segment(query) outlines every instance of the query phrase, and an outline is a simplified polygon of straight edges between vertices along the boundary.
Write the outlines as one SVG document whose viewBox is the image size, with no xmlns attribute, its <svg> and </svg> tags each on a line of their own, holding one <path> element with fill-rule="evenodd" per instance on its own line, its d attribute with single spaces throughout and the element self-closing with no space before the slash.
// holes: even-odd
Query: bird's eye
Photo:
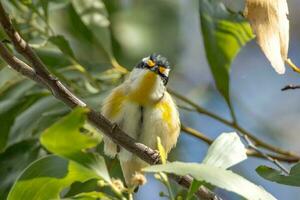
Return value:
<svg viewBox="0 0 300 200">
<path fill-rule="evenodd" d="M 159 68 L 158 69 L 161 74 L 166 74 L 167 70 L 165 67 L 159 66 Z"/>
<path fill-rule="evenodd" d="M 150 59 L 148 60 L 147 61 L 147 65 L 150 67 L 154 67 L 155 66 L 155 62 Z"/>
</svg>

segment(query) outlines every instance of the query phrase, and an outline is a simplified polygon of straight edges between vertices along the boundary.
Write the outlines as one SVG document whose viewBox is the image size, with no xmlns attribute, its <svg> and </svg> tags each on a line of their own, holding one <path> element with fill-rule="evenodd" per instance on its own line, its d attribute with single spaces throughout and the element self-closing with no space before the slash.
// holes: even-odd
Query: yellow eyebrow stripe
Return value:
<svg viewBox="0 0 300 200">
<path fill-rule="evenodd" d="M 160 68 L 158 68 L 160 73 L 164 74 L 164 73 L 166 70 L 166 68 L 161 66 L 158 67 Z"/>
<path fill-rule="evenodd" d="M 149 59 L 148 61 L 147 59 L 147 64 L 150 68 L 151 67 L 155 66 L 155 62 L 153 62 L 153 61 Z"/>
</svg>

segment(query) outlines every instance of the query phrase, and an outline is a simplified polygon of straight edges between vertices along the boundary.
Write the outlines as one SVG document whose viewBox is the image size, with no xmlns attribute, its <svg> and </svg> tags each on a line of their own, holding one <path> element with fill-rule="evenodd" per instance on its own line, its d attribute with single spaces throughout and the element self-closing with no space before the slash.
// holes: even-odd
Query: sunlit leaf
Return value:
<svg viewBox="0 0 300 200">
<path fill-rule="evenodd" d="M 32 0 L 21 0 L 20 2 L 26 5 L 32 4 Z"/>
<path fill-rule="evenodd" d="M 241 16 L 239 14 L 231 13 L 227 11 L 223 3 L 219 0 L 199 0 L 200 4 L 200 14 L 201 26 L 204 44 L 208 61 L 217 87 L 220 92 L 229 103 L 229 93 L 229 84 L 230 78 L 229 78 L 231 62 L 235 57 L 242 47 L 249 41 L 253 38 L 252 32 L 248 22 Z"/>
<path fill-rule="evenodd" d="M 223 133 L 219 136 L 217 138 L 212 144 L 209 148 L 207 153 L 203 161 L 203 164 L 211 165 L 216 167 L 220 167 L 221 168 L 226 169 L 246 159 L 247 159 L 246 150 L 238 135 L 234 132 L 230 132 L 232 133 Z"/>
<path fill-rule="evenodd" d="M 179 175 L 188 175 L 188 174 L 192 176 L 196 179 L 200 181 L 204 181 L 223 189 L 236 193 L 250 200 L 276 200 L 273 196 L 260 187 L 256 185 L 244 178 L 236 174 L 229 170 L 227 170 L 217 167 L 205 164 L 175 162 L 169 163 L 162 165 L 157 165 L 148 167 L 143 170 L 149 172 L 162 172 L 173 173 Z"/>
<path fill-rule="evenodd" d="M 88 168 L 92 170 L 96 174 L 104 179 L 108 181 L 110 180 L 108 172 L 103 157 L 97 154 L 85 152 L 88 149 L 96 146 L 101 140 L 100 134 L 96 132 L 91 132 L 87 129 L 84 126 L 86 119 L 86 109 L 81 108 L 77 108 L 71 113 L 54 124 L 43 132 L 40 139 L 43 146 L 48 150 L 53 153 L 75 161 Z"/>
<path fill-rule="evenodd" d="M 291 168 L 291 169 L 289 174 L 287 175 L 282 174 L 282 172 L 278 170 L 265 166 L 259 166 L 256 170 L 257 173 L 262 177 L 268 180 L 274 182 L 278 182 L 276 183 L 287 185 L 300 187 L 300 163 L 296 164 Z"/>
<path fill-rule="evenodd" d="M 69 161 L 65 159 L 52 155 L 36 161 L 29 166 L 22 174 L 12 188 L 8 196 L 8 200 L 31 199 L 59 199 L 60 192 L 65 188 L 71 185 L 74 181 L 79 181 L 83 182 L 93 178 L 98 178 L 92 171 L 73 161 Z"/>
<path fill-rule="evenodd" d="M 247 158 L 246 151 L 246 150 L 238 135 L 234 132 L 230 133 L 223 133 L 219 136 L 214 141 L 210 146 L 206 155 L 202 163 L 208 165 L 221 168 L 226 169 L 246 159 Z M 203 181 L 193 180 L 188 192 L 187 199 L 191 199 L 193 195 L 197 190 L 199 186 L 204 184 Z"/>
<path fill-rule="evenodd" d="M 111 200 L 111 198 L 107 196 L 107 194 L 100 192 L 93 191 L 93 192 L 80 193 L 80 194 L 74 196 L 73 198 L 77 200 L 77 199 L 80 200 L 100 200 L 98 199 L 105 200 Z"/>
</svg>

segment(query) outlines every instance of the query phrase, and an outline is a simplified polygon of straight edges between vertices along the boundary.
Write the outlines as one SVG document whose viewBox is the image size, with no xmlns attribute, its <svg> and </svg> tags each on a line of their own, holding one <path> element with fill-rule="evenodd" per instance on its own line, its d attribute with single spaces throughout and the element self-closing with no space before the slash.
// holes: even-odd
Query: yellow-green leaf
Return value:
<svg viewBox="0 0 300 200">
<path fill-rule="evenodd" d="M 231 63 L 237 54 L 244 45 L 253 38 L 252 32 L 248 22 L 240 15 L 235 13 L 230 13 L 225 7 L 221 0 L 199 0 L 200 8 L 200 14 L 201 26 L 204 44 L 209 65 L 215 81 L 217 88 L 227 101 L 228 103 L 230 100 L 229 93 L 230 69 Z"/>
</svg>

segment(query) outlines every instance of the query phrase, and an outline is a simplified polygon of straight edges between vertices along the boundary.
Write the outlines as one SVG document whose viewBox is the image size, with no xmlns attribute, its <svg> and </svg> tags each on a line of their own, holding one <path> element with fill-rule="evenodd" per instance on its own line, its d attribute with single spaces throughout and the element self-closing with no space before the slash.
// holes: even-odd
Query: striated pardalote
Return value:
<svg viewBox="0 0 300 200">
<path fill-rule="evenodd" d="M 168 82 L 170 67 L 169 63 L 166 58 L 158 54 L 153 54 L 142 59 L 130 73 L 128 77 L 122 84 L 115 88 L 105 100 L 102 109 L 102 114 L 112 122 L 117 124 L 129 135 L 138 141 L 148 146 L 153 149 L 157 149 L 157 137 L 160 137 L 162 145 L 167 153 L 175 146 L 180 132 L 180 122 L 177 108 L 171 96 L 166 90 L 166 86 Z M 146 163 L 125 149 L 117 147 L 108 137 L 104 136 L 104 150 L 105 154 L 111 157 L 118 155 L 125 180 L 128 186 L 134 186 L 134 175 L 140 174 L 140 170 L 148 164 Z"/>
</svg>

